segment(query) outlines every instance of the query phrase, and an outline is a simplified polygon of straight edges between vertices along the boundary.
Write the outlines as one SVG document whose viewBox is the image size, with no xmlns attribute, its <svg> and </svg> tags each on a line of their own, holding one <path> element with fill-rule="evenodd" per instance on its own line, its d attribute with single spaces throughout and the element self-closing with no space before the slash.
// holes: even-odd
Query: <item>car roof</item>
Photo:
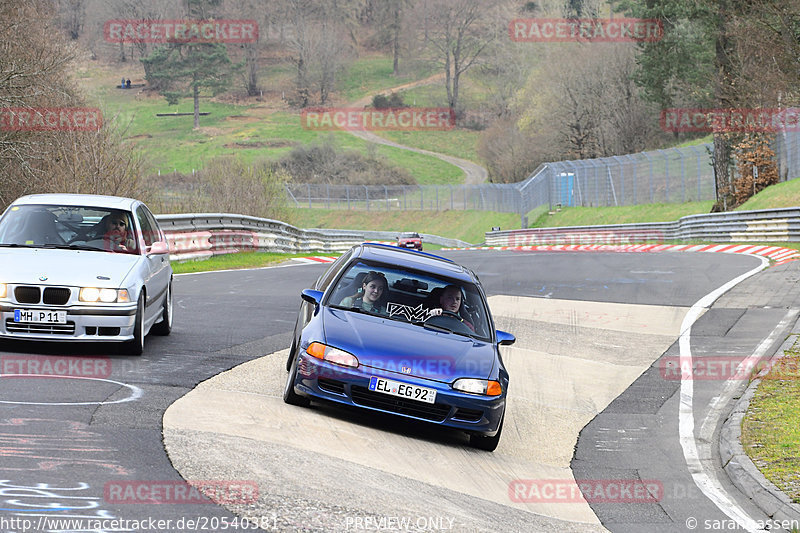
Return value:
<svg viewBox="0 0 800 533">
<path fill-rule="evenodd" d="M 140 202 L 134 199 L 122 197 L 102 195 L 58 193 L 60 194 L 36 194 L 24 196 L 15 200 L 11 205 L 28 205 L 32 204 L 53 205 L 84 206 L 125 210 L 132 210 Z"/>
<path fill-rule="evenodd" d="M 362 243 L 359 250 L 353 255 L 361 259 L 397 265 L 402 267 L 409 268 L 450 277 L 455 279 L 477 283 L 477 278 L 471 270 L 446 258 L 427 253 L 410 250 L 388 245 L 373 243 Z"/>
</svg>

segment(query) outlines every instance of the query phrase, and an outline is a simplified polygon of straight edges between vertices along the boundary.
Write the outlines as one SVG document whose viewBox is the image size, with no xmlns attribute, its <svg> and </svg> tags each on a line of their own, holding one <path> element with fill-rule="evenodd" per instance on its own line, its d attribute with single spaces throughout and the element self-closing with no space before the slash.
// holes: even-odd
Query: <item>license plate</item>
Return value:
<svg viewBox="0 0 800 533">
<path fill-rule="evenodd" d="M 432 404 L 435 402 L 436 392 L 435 390 L 395 381 L 372 376 L 370 379 L 369 390 L 382 393 Z"/>
<path fill-rule="evenodd" d="M 59 311 L 36 309 L 14 309 L 14 321 L 18 323 L 36 323 L 59 324 L 66 324 L 66 311 Z"/>
</svg>

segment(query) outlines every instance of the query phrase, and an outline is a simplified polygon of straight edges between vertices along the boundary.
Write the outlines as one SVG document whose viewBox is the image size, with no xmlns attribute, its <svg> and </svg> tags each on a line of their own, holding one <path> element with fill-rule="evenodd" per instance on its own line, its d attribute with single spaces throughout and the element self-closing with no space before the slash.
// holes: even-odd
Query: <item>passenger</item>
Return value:
<svg viewBox="0 0 800 533">
<path fill-rule="evenodd" d="M 455 315 L 474 332 L 475 328 L 472 323 L 465 319 L 461 316 L 462 292 L 461 288 L 456 285 L 451 285 L 446 286 L 443 290 L 438 301 L 440 307 L 429 309 L 429 316 L 441 316 L 445 310 Z"/>
<path fill-rule="evenodd" d="M 344 307 L 354 308 L 360 308 L 371 313 L 380 314 L 386 314 L 384 299 L 388 293 L 388 282 L 383 274 L 375 271 L 370 271 L 364 278 L 362 285 L 356 294 L 345 298 L 341 301 L 340 305 Z"/>
</svg>

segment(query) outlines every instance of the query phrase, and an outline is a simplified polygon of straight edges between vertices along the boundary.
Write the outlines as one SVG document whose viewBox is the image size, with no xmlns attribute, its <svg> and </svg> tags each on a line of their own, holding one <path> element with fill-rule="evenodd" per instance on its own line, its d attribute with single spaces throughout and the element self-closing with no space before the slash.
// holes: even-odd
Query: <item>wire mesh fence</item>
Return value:
<svg viewBox="0 0 800 533">
<path fill-rule="evenodd" d="M 512 184 L 389 186 L 375 185 L 371 186 L 300 184 L 287 184 L 286 190 L 291 206 L 314 208 L 379 210 L 484 210 L 525 214 L 541 206 L 579 206 L 596 207 L 661 203 L 677 203 L 714 200 L 716 196 L 712 159 L 712 143 L 702 144 L 600 158 L 546 163 L 541 165 L 524 181 Z M 780 131 L 773 142 L 781 181 L 800 177 L 800 131 Z"/>
</svg>

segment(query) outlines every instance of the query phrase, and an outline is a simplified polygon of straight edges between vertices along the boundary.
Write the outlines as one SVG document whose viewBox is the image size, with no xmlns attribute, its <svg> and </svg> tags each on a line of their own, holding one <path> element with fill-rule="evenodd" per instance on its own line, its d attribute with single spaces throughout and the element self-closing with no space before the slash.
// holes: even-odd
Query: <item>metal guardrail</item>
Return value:
<svg viewBox="0 0 800 533">
<path fill-rule="evenodd" d="M 390 232 L 318 229 L 300 229 L 280 221 L 235 214 L 213 213 L 157 215 L 157 220 L 166 233 L 172 259 L 178 260 L 209 257 L 215 255 L 255 250 L 268 252 L 295 253 L 313 252 L 336 253 L 345 251 L 355 244 L 370 240 L 395 240 L 399 232 Z M 422 235 L 423 241 L 450 247 L 469 246 L 464 241 L 431 235 Z"/>
<path fill-rule="evenodd" d="M 485 242 L 487 246 L 524 246 L 542 244 L 620 244 L 650 241 L 708 241 L 721 243 L 732 242 L 800 242 L 800 207 L 694 215 L 683 217 L 676 222 L 543 228 L 486 232 Z"/>
</svg>

